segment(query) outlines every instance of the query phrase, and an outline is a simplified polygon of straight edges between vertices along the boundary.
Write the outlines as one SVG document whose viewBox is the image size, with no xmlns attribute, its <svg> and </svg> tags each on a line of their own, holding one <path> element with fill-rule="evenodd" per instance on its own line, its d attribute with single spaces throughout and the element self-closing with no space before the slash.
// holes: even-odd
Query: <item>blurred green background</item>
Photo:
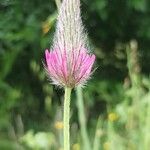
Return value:
<svg viewBox="0 0 150 150">
<path fill-rule="evenodd" d="M 83 89 L 74 90 L 71 103 L 71 150 L 150 150 L 150 81 L 149 75 L 150 71 L 150 8 L 150 0 L 81 0 L 82 18 L 89 35 L 90 45 L 97 57 L 95 65 L 96 70 L 85 88 Z M 43 66 L 45 49 L 50 47 L 55 29 L 57 10 L 56 4 L 54 0 L 0 0 L 0 150 L 54 150 L 62 150 L 62 125 L 63 97 L 64 91 L 53 86 L 49 82 L 45 74 Z M 84 109 L 80 106 L 84 102 Z"/>
</svg>

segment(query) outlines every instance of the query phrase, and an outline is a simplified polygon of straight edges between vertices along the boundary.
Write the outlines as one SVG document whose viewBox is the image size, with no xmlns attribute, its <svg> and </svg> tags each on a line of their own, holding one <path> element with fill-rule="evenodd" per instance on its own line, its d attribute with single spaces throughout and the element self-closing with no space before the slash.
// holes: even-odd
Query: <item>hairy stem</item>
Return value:
<svg viewBox="0 0 150 150">
<path fill-rule="evenodd" d="M 70 150 L 70 137 L 69 126 L 70 112 L 70 104 L 71 90 L 73 89 L 66 87 L 65 88 L 64 104 L 64 115 L 63 113 L 64 117 L 63 115 L 64 130 L 64 150 Z"/>
</svg>

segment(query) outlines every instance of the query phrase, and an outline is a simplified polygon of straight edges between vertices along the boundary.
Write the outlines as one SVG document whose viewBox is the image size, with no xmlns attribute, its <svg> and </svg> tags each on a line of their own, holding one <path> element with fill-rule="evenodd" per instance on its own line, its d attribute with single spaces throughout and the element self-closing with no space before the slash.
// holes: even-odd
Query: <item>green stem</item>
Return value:
<svg viewBox="0 0 150 150">
<path fill-rule="evenodd" d="M 88 136 L 86 124 L 86 118 L 85 120 L 86 116 L 85 118 L 84 105 L 83 99 L 82 88 L 79 86 L 78 85 L 76 92 L 77 96 L 77 100 L 78 114 L 81 131 L 81 134 L 83 142 L 84 148 L 86 150 L 91 150 L 91 147 L 90 142 Z"/>
<path fill-rule="evenodd" d="M 99 150 L 100 148 L 101 141 L 100 141 L 102 134 L 102 130 L 100 128 L 101 124 L 101 120 L 100 115 L 97 121 L 95 134 L 93 146 L 93 150 Z"/>
<path fill-rule="evenodd" d="M 64 117 L 63 115 L 64 119 L 63 117 L 64 129 L 64 150 L 70 150 L 70 137 L 69 126 L 70 112 L 70 102 L 71 90 L 73 89 L 66 87 L 65 88 L 64 104 L 64 115 L 63 113 Z"/>
<path fill-rule="evenodd" d="M 147 108 L 145 120 L 145 128 L 144 132 L 145 130 L 144 134 L 145 132 L 144 137 L 144 150 L 148 150 L 150 146 L 150 141 L 149 143 L 150 139 L 150 133 L 149 135 L 150 127 L 150 116 L 149 118 L 150 114 L 150 100 L 149 102 L 150 98 L 150 93 L 147 98 L 148 99 L 147 104 Z"/>
</svg>

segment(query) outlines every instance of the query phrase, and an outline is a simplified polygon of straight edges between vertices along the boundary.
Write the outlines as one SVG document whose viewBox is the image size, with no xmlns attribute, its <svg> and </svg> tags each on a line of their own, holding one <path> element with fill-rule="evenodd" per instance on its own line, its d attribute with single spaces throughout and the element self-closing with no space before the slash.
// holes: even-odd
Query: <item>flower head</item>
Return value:
<svg viewBox="0 0 150 150">
<path fill-rule="evenodd" d="M 56 32 L 54 38 L 53 45 L 50 51 L 48 50 L 45 51 L 46 61 L 46 69 L 50 78 L 55 85 L 71 87 L 72 88 L 80 84 L 82 85 L 86 83 L 86 82 L 89 78 L 91 74 L 92 67 L 95 60 L 95 55 L 91 54 L 87 43 L 87 35 L 85 34 L 80 15 L 80 0 L 63 0 L 62 4 L 60 8 L 57 21 Z"/>
</svg>

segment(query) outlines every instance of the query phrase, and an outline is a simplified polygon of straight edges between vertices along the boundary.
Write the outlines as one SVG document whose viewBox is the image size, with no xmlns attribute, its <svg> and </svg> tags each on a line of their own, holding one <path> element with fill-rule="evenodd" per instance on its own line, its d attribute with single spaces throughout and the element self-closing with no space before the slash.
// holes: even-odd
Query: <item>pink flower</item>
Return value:
<svg viewBox="0 0 150 150">
<path fill-rule="evenodd" d="M 85 34 L 80 15 L 80 0 L 63 0 L 62 4 L 60 8 L 58 18 L 56 31 L 54 40 L 53 45 L 50 51 L 46 50 L 45 52 L 46 60 L 46 69 L 50 78 L 55 85 L 71 87 L 72 88 L 80 84 L 80 85 L 84 85 L 86 82 L 90 77 L 93 64 L 95 60 L 95 55 L 91 54 L 89 50 L 87 38 L 87 35 Z"/>
</svg>

